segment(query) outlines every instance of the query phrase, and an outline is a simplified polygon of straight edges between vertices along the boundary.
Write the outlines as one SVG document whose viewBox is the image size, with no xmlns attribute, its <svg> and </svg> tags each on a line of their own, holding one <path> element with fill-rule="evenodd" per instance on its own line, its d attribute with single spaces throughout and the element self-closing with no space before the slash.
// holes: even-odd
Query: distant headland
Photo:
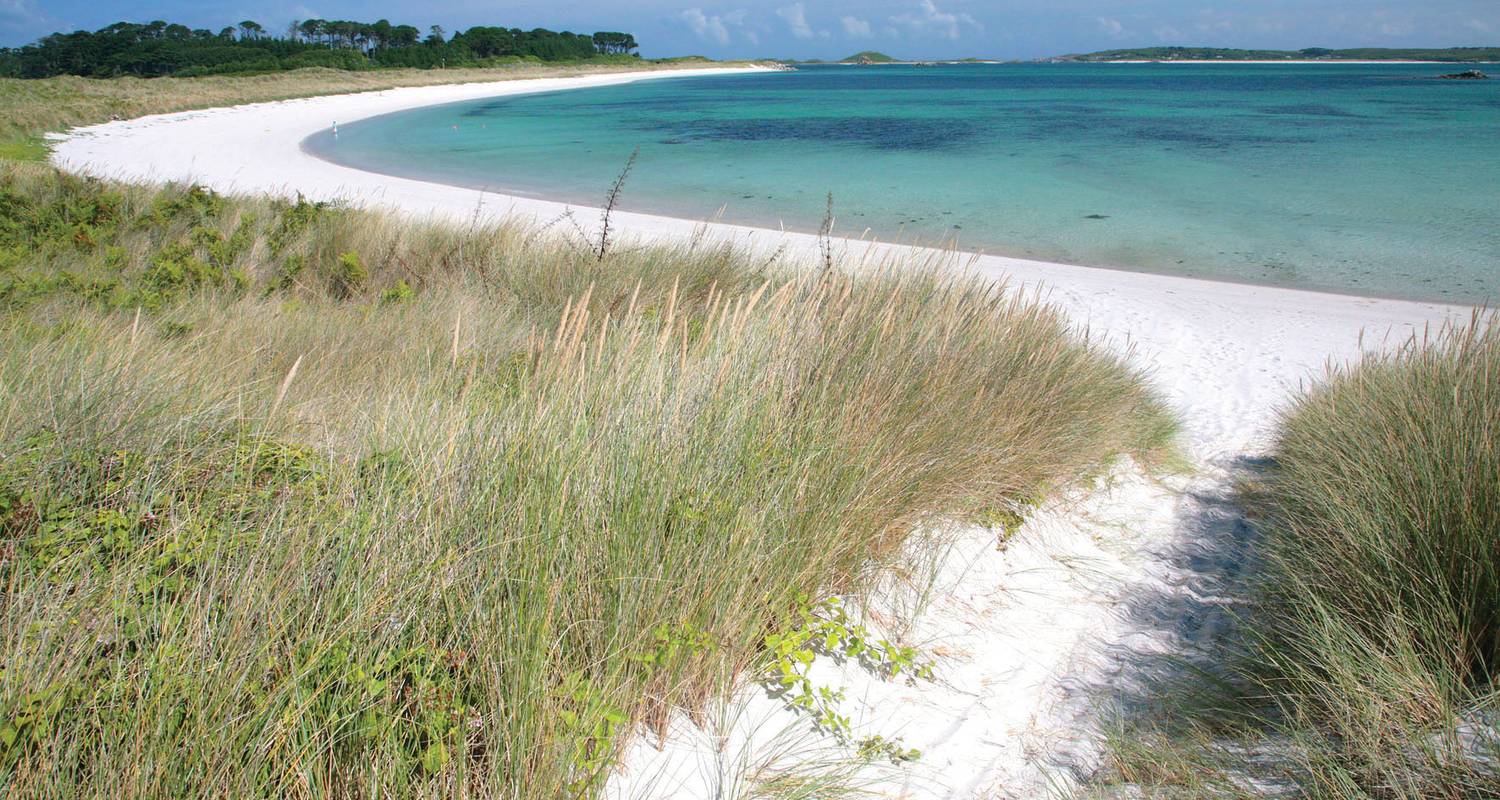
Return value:
<svg viewBox="0 0 1500 800">
<path fill-rule="evenodd" d="M 1070 62 L 1185 61 L 1243 61 L 1286 62 L 1362 61 L 1483 63 L 1500 61 L 1500 47 L 1404 48 L 1365 48 L 1343 49 L 1309 48 L 1298 50 L 1267 50 L 1174 46 L 1108 50 L 1082 54 L 1071 54 L 1043 60 Z"/>
<path fill-rule="evenodd" d="M 879 51 L 866 50 L 832 62 L 819 59 L 800 60 L 794 59 L 782 59 L 778 63 L 789 64 L 830 64 L 853 65 L 921 65 L 975 63 L 1002 63 L 997 60 L 983 59 L 974 57 L 955 59 L 923 60 L 909 60 L 901 59 Z"/>
<path fill-rule="evenodd" d="M 1269 50 L 1203 47 L 1164 46 L 1142 48 L 1116 49 L 1035 59 L 1030 62 L 1057 63 L 1117 63 L 1148 62 L 1213 63 L 1275 62 L 1286 63 L 1364 62 L 1457 63 L 1500 63 L 1500 47 L 1400 48 L 1359 48 L 1345 49 L 1307 48 L 1299 50 Z M 790 65 L 804 64 L 875 65 L 921 65 L 983 63 L 1022 63 L 1017 60 L 962 58 L 909 60 L 872 50 L 865 50 L 834 61 L 819 59 L 779 59 L 778 63 Z"/>
</svg>

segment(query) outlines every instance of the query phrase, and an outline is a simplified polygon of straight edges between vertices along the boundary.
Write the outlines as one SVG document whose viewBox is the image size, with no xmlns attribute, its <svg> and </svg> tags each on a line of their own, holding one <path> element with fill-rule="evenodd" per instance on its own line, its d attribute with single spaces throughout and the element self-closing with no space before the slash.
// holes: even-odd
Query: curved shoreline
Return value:
<svg viewBox="0 0 1500 800">
<path fill-rule="evenodd" d="M 1192 449 L 1209 452 L 1241 449 L 1255 439 L 1238 413 L 1229 418 L 1218 399 L 1224 387 L 1240 386 L 1241 412 L 1255 409 L 1259 423 L 1293 384 L 1320 369 L 1326 359 L 1356 356 L 1360 332 L 1403 334 L 1464 313 L 1462 307 L 1072 265 L 982 254 L 969 258 L 973 270 L 1028 289 L 1045 287 L 1046 297 L 1081 324 L 1129 338 L 1185 413 Z M 223 192 L 288 196 L 298 193 L 315 200 L 341 200 L 423 217 L 465 222 L 511 215 L 547 222 L 571 211 L 585 228 L 595 225 L 599 209 L 364 172 L 320 159 L 302 150 L 303 139 L 330 126 L 422 106 L 485 98 L 670 78 L 688 78 L 773 70 L 751 67 L 613 74 L 408 88 L 291 100 L 145 117 L 76 129 L 57 141 L 52 160 L 66 170 L 106 178 L 143 182 L 194 181 Z M 616 228 L 640 241 L 707 234 L 765 252 L 817 253 L 816 235 L 629 212 L 615 213 Z M 871 260 L 934 255 L 937 251 L 904 244 L 840 240 L 850 256 Z M 1192 409 L 1211 399 L 1218 412 L 1203 420 Z M 1281 386 L 1268 392 L 1267 381 Z"/>
<path fill-rule="evenodd" d="M 1350 230 L 1380 219 L 1373 210 L 1317 205 L 1297 206 L 1303 217 L 1320 217 L 1304 228 L 1285 209 L 1279 216 L 1253 186 L 1239 222 L 1223 202 L 1206 204 L 1192 190 L 1152 192 L 1146 205 L 1166 215 L 1132 215 L 1135 195 L 1089 187 L 1062 203 L 1054 197 L 1019 217 L 1026 222 L 1000 225 L 979 212 L 1002 213 L 993 201 L 979 202 L 961 187 L 957 199 L 907 197 L 897 202 L 871 200 L 858 188 L 842 187 L 837 236 L 998 257 L 1015 262 L 1089 268 L 1356 297 L 1455 305 L 1489 302 L 1480 263 L 1461 249 L 1435 269 L 1449 279 L 1401 270 L 1402 253 L 1421 253 L 1430 242 L 1416 231 L 1405 241 L 1383 239 L 1362 249 L 1324 243 L 1349 238 Z M 351 127 L 313 129 L 298 143 L 304 154 L 351 171 L 484 194 L 503 203 L 545 201 L 595 218 L 602 193 L 640 136 L 596 138 L 566 111 L 543 115 L 541 126 L 513 129 L 499 122 L 487 134 L 479 130 L 486 114 L 497 113 L 480 97 L 358 116 Z M 814 209 L 782 192 L 812 189 L 785 168 L 791 160 L 757 151 L 742 165 L 733 151 L 673 147 L 653 150 L 651 143 L 692 144 L 699 136 L 664 130 L 646 138 L 642 164 L 657 171 L 626 192 L 626 205 L 640 218 L 700 222 L 717 207 L 723 228 L 817 234 L 823 213 L 821 189 Z M 734 173 L 689 167 L 685 183 L 672 175 L 679 157 L 692 162 L 733 160 Z M 743 171 L 778 176 L 772 183 L 753 179 L 714 189 L 715 175 L 724 181 Z M 536 148 L 536 140 L 563 136 L 551 122 L 566 126 L 574 146 Z M 1107 223 L 1082 222 L 1085 211 L 1103 211 L 1116 219 Z M 899 178 L 887 177 L 887 189 L 864 188 L 901 197 Z M 669 104 L 677 88 L 650 93 L 653 102 Z M 624 94 L 593 94 L 583 105 L 625 98 Z M 566 168 L 570 152 L 592 165 L 586 169 Z M 434 160 L 416 154 L 433 134 Z M 529 163 L 525 169 L 509 170 L 505 165 L 513 155 Z M 537 106 L 499 111 L 534 118 Z M 791 84 L 768 88 L 774 95 L 799 91 Z M 1345 212 L 1341 225 L 1322 218 L 1333 211 Z M 1052 176 L 1060 181 L 1081 180 L 1065 169 Z M 615 160 L 602 162 L 592 153 L 617 151 Z M 1000 154 L 980 151 L 963 156 L 983 159 Z M 1271 226 L 1292 233 L 1267 237 Z M 1482 243 L 1459 237 L 1465 249 Z M 1415 214 L 1391 224 L 1417 222 Z M 872 155 L 866 168 L 885 162 Z M 1299 261 L 1298 242 L 1308 246 Z"/>
<path fill-rule="evenodd" d="M 1096 691 L 1129 679 L 1119 653 L 1178 651 L 1195 643 L 1127 617 L 1129 599 L 1144 591 L 1168 597 L 1189 590 L 1221 561 L 1232 564 L 1235 554 L 1215 549 L 1198 573 L 1171 561 L 1169 554 L 1185 540 L 1211 550 L 1209 539 L 1235 529 L 1235 515 L 1213 506 L 1241 461 L 1263 451 L 1278 408 L 1328 362 L 1349 360 L 1388 337 L 1403 337 L 1469 312 L 1457 306 L 1330 294 L 980 255 L 967 260 L 967 269 L 1044 297 L 1080 327 L 1125 349 L 1179 413 L 1195 474 L 1163 481 L 1123 468 L 1100 489 L 1068 496 L 1040 511 L 1000 553 L 987 530 L 961 532 L 943 568 L 941 589 L 911 631 L 917 641 L 944 646 L 943 682 L 912 689 L 853 670 L 829 678 L 848 687 L 857 728 L 895 735 L 928 755 L 883 786 L 912 797 L 1046 797 L 1098 761 Z M 572 210 L 585 228 L 596 225 L 598 210 L 362 172 L 321 160 L 301 150 L 303 139 L 328 125 L 438 103 L 666 77 L 713 75 L 741 70 L 706 70 L 692 73 L 625 74 L 391 90 L 162 115 L 80 129 L 60 140 L 53 157 L 62 168 L 99 177 L 148 182 L 194 181 L 223 192 L 343 200 L 456 223 L 515 215 L 546 221 Z M 660 751 L 647 735 L 631 746 L 607 793 L 614 797 L 711 796 L 729 743 L 733 759 L 754 767 L 765 752 L 784 752 L 755 731 L 800 730 L 803 721 L 750 689 L 727 700 L 721 740 L 680 719 Z M 611 223 L 636 242 L 704 235 L 815 262 L 820 244 L 814 235 L 618 212 Z M 841 240 L 838 245 L 852 259 L 952 258 L 952 254 L 894 244 Z"/>
<path fill-rule="evenodd" d="M 1439 300 L 1428 300 L 1389 294 L 1340 292 L 1332 289 L 1299 287 L 1221 277 L 1210 278 L 1181 275 L 1126 264 L 1050 261 L 964 245 L 943 246 L 918 240 L 886 239 L 874 237 L 855 239 L 844 234 L 834 234 L 835 239 L 916 250 L 933 250 L 952 253 L 960 259 L 987 256 L 1007 261 L 1056 268 L 1070 268 L 1120 272 L 1249 287 L 1284 289 L 1316 294 L 1441 305 L 1456 305 Z M 582 212 L 587 220 L 597 218 L 603 210 L 586 202 L 551 199 L 539 193 L 521 193 L 514 189 L 492 190 L 481 185 L 407 176 L 398 171 L 357 166 L 316 150 L 309 142 L 327 130 L 319 128 L 300 140 L 297 147 L 308 157 L 355 172 L 473 192 L 507 202 L 548 203 L 560 214 L 570 209 L 575 213 Z M 768 221 L 712 222 L 711 229 L 717 231 L 764 232 L 817 238 L 817 229 L 801 224 L 787 225 L 784 220 L 774 229 Z M 616 218 L 628 217 L 673 223 L 692 223 L 693 230 L 673 231 L 682 235 L 689 235 L 708 222 L 655 211 L 626 212 L 616 211 Z M 357 122 L 400 113 L 410 108 L 349 120 Z M 526 210 L 516 206 L 518 214 Z M 433 105 L 448 105 L 449 101 Z"/>
</svg>

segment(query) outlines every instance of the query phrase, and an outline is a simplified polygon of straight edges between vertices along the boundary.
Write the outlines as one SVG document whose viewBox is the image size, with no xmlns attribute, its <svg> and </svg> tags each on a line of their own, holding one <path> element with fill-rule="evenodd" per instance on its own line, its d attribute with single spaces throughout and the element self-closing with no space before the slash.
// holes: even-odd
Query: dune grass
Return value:
<svg viewBox="0 0 1500 800">
<path fill-rule="evenodd" d="M 1096 470 L 1121 453 L 1148 453 L 1170 437 L 1172 420 L 1121 357 L 1071 331 L 1055 311 L 930 264 L 803 269 L 702 242 L 614 249 L 603 258 L 553 233 L 515 225 L 443 227 L 314 204 L 223 198 L 195 188 L 127 188 L 16 165 L 0 168 L 0 633 L 0 784 L 9 796 L 380 796 L 585 797 L 596 791 L 622 743 L 678 708 L 691 709 L 766 668 L 764 636 L 795 624 L 809 597 L 860 593 L 917 529 L 957 516 L 1016 505 Z"/>
<path fill-rule="evenodd" d="M 344 70 L 312 68 L 258 75 L 96 79 L 68 76 L 43 79 L 0 79 L 0 159 L 42 161 L 47 157 L 41 135 L 74 127 L 155 114 L 249 103 L 416 86 L 498 81 L 649 70 L 686 70 L 735 64 L 687 60 L 633 60 L 629 62 L 584 62 L 573 64 L 541 64 L 521 63 L 485 68 L 420 70 L 416 69 Z"/>
<path fill-rule="evenodd" d="M 1161 691 L 1161 709 L 1119 731 L 1102 784 L 1131 784 L 1153 797 L 1256 797 L 1270 785 L 1295 795 L 1343 800 L 1484 798 L 1500 796 L 1500 694 L 1493 680 L 1500 665 L 1500 330 L 1493 315 L 1477 312 L 1471 321 L 1412 338 L 1394 348 L 1370 353 L 1355 365 L 1335 368 L 1294 400 L 1281 418 L 1269 466 L 1247 482 L 1242 500 L 1262 533 L 1244 580 L 1230 591 L 1248 601 L 1235 634 L 1217 643 L 1222 674 L 1195 676 Z"/>
<path fill-rule="evenodd" d="M 1275 465 L 1262 488 L 1267 507 L 1263 609 L 1256 619 L 1267 673 L 1262 681 L 1276 699 L 1287 726 L 1305 739 L 1310 773 L 1325 792 L 1336 797 L 1475 797 L 1500 795 L 1500 721 L 1493 679 L 1500 664 L 1500 327 L 1477 313 L 1472 323 L 1410 340 L 1394 352 L 1368 356 L 1356 367 L 1335 370 L 1286 414 L 1275 447 Z"/>
</svg>

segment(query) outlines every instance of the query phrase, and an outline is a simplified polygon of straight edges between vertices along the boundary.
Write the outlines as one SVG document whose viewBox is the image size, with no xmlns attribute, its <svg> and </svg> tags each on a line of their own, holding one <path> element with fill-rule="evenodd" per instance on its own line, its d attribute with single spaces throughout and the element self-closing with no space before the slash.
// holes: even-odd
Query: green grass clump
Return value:
<svg viewBox="0 0 1500 800">
<path fill-rule="evenodd" d="M 703 243 L 613 248 L 602 261 L 588 246 L 517 224 L 449 228 L 301 201 L 235 200 L 188 187 L 148 191 L 11 166 L 0 172 L 0 644 L 0 783 L 8 796 L 590 796 L 603 782 L 627 738 L 773 667 L 767 638 L 801 629 L 808 600 L 858 592 L 898 557 L 914 528 L 1017 503 L 1094 471 L 1118 455 L 1162 447 L 1173 423 L 1136 373 L 1109 350 L 1072 332 L 1055 311 L 933 266 L 857 265 L 815 272 Z"/>
<path fill-rule="evenodd" d="M 1261 679 L 1307 752 L 1309 773 L 1328 795 L 1342 797 L 1479 797 L 1500 794 L 1495 677 L 1500 664 L 1500 327 L 1478 314 L 1470 324 L 1409 341 L 1392 353 L 1367 356 L 1360 365 L 1332 371 L 1325 382 L 1303 395 L 1286 414 L 1274 447 L 1275 465 L 1261 489 L 1267 508 L 1263 607 L 1255 618 L 1268 674 Z"/>
<path fill-rule="evenodd" d="M 39 136 L 25 136 L 0 142 L 0 160 L 41 162 L 47 160 L 49 151 L 45 143 Z"/>
</svg>

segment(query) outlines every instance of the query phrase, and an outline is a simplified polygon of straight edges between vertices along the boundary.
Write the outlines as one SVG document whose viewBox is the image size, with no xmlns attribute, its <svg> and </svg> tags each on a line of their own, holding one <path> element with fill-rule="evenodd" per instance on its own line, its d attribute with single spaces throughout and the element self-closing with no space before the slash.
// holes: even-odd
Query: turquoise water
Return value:
<svg viewBox="0 0 1500 800">
<path fill-rule="evenodd" d="M 626 209 L 702 219 L 721 211 L 724 221 L 806 230 L 819 227 L 831 191 L 839 234 L 935 243 L 1044 260 L 1385 296 L 1468 302 L 1500 300 L 1500 81 L 1435 81 L 1445 67 L 1432 65 L 1025 65 L 811 67 L 792 72 L 666 79 L 627 85 L 427 107 L 341 126 L 338 138 L 318 133 L 304 145 L 322 157 L 362 169 L 496 191 L 596 205 L 633 150 L 641 149 L 623 201 Z"/>
</svg>

